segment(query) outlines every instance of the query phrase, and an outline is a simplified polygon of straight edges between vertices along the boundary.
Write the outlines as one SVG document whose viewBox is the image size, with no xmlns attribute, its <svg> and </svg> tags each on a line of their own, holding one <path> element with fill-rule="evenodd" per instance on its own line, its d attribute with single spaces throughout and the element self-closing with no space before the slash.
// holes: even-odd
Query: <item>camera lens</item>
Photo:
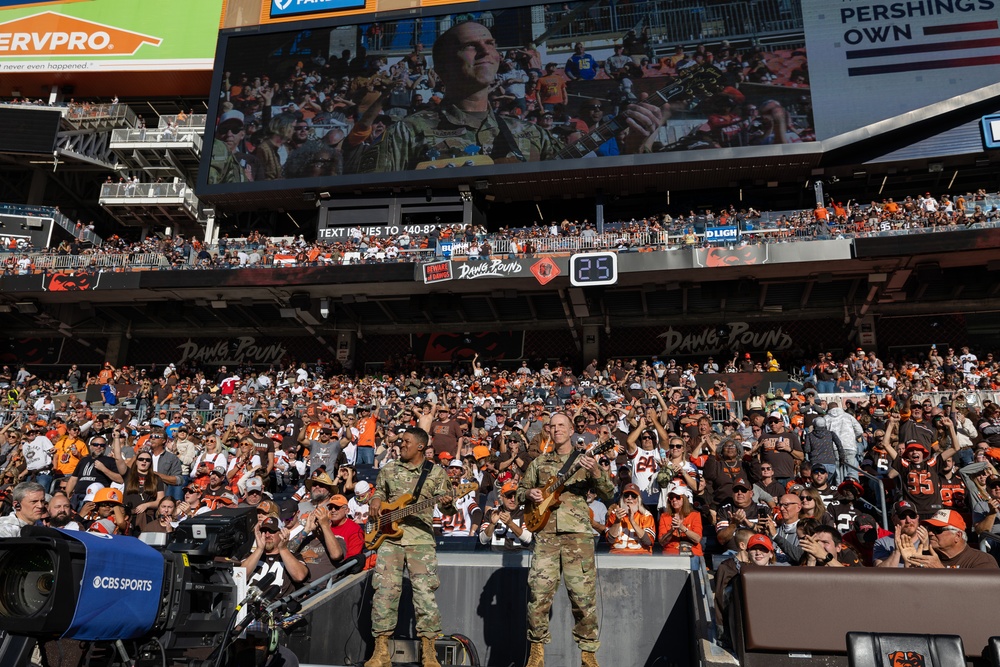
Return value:
<svg viewBox="0 0 1000 667">
<path fill-rule="evenodd" d="M 31 617 L 43 610 L 54 587 L 54 567 L 50 552 L 42 547 L 29 547 L 15 552 L 7 552 L 0 560 L 0 615 L 15 618 Z"/>
</svg>

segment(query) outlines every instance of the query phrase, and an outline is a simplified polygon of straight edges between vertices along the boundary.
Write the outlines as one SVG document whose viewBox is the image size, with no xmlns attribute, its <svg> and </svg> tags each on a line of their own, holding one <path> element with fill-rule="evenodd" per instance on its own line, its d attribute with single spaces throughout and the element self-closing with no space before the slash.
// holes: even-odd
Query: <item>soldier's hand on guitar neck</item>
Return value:
<svg viewBox="0 0 1000 667">
<path fill-rule="evenodd" d="M 579 463 L 580 467 L 588 471 L 589 474 L 594 477 L 599 477 L 601 473 L 601 470 L 596 458 L 589 455 L 584 455 L 579 458 Z"/>
<path fill-rule="evenodd" d="M 623 145 L 624 153 L 631 154 L 638 153 L 644 143 L 670 116 L 669 106 L 660 107 L 644 102 L 628 105 L 622 113 L 621 118 L 628 127 L 628 131 L 619 136 Z"/>
</svg>

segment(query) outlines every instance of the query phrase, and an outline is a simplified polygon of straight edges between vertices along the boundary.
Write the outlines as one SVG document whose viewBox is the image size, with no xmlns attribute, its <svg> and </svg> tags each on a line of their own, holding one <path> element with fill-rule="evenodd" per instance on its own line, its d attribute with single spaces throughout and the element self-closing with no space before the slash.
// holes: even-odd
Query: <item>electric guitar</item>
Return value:
<svg viewBox="0 0 1000 667">
<path fill-rule="evenodd" d="M 700 65 L 687 68 L 678 73 L 673 82 L 649 96 L 644 102 L 657 107 L 662 107 L 680 97 L 690 97 L 692 101 L 689 106 L 693 107 L 702 100 L 718 93 L 722 88 L 721 82 L 722 74 L 716 67 Z M 570 159 L 581 158 L 594 151 L 628 127 L 626 119 L 622 114 L 608 121 L 599 125 L 572 144 L 564 148 L 559 154 L 558 159 Z"/>
<path fill-rule="evenodd" d="M 613 439 L 603 443 L 595 442 L 586 450 L 581 455 L 565 473 L 554 475 L 542 488 L 543 500 L 536 504 L 529 500 L 526 504 L 524 516 L 524 526 L 533 533 L 543 528 L 547 523 L 553 510 L 560 505 L 560 495 L 564 491 L 567 480 L 575 474 L 580 467 L 579 459 L 586 455 L 595 456 L 615 448 L 618 442 Z"/>
<path fill-rule="evenodd" d="M 691 97 L 690 107 L 694 107 L 702 101 L 720 92 L 722 88 L 722 73 L 713 66 L 698 65 L 681 70 L 670 84 L 650 95 L 644 102 L 661 107 L 681 97 Z M 619 115 L 591 130 L 577 141 L 561 150 L 556 159 L 570 159 L 581 158 L 592 152 L 624 130 L 627 126 L 627 121 L 623 115 Z M 500 160 L 493 160 L 489 155 L 472 154 L 435 158 L 418 163 L 414 169 L 418 170 L 489 165 L 500 163 L 517 162 L 512 158 L 504 158 Z"/>
<path fill-rule="evenodd" d="M 428 498 L 415 503 L 411 494 L 403 494 L 393 502 L 383 504 L 379 518 L 371 516 L 365 527 L 365 545 L 368 550 L 376 550 L 386 539 L 399 538 L 402 534 L 404 529 L 398 525 L 404 518 L 432 507 L 439 501 L 441 496 Z M 476 491 L 479 487 L 477 483 L 473 482 L 460 485 L 451 494 L 456 500 Z"/>
</svg>

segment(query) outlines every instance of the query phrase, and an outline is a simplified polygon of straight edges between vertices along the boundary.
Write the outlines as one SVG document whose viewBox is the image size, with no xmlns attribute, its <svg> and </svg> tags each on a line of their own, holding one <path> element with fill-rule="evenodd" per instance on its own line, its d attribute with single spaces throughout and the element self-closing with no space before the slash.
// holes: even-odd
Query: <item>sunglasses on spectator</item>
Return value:
<svg viewBox="0 0 1000 667">
<path fill-rule="evenodd" d="M 599 466 L 600 465 L 604 467 L 610 467 L 610 461 L 606 460 L 603 460 L 599 462 Z"/>
<path fill-rule="evenodd" d="M 279 533 L 279 530 L 271 529 L 261 529 L 261 532 L 264 533 L 275 534 Z"/>
<path fill-rule="evenodd" d="M 685 448 L 685 445 L 681 443 L 676 443 L 678 444 L 673 444 L 669 445 L 669 449 L 676 449 L 681 450 Z"/>
<path fill-rule="evenodd" d="M 136 461 L 139 462 L 144 462 L 151 463 L 152 459 L 147 457 L 143 457 L 141 458 L 137 458 Z"/>
<path fill-rule="evenodd" d="M 960 532 L 959 530 L 953 527 L 949 526 L 935 526 L 927 525 L 926 528 L 930 534 L 939 535 L 947 531 Z"/>
<path fill-rule="evenodd" d="M 188 494 L 198 494 L 201 492 L 199 488 L 195 488 L 191 487 L 193 488 L 186 488 L 185 487 L 184 492 Z"/>
<path fill-rule="evenodd" d="M 516 496 L 516 492 L 515 493 L 514 491 L 503 494 L 503 497 L 508 499 L 513 498 Z"/>
<path fill-rule="evenodd" d="M 254 489 L 247 492 L 247 494 L 248 496 L 252 494 L 257 494 L 259 495 L 263 493 L 261 492 L 263 491 Z"/>
<path fill-rule="evenodd" d="M 622 495 L 622 497 L 626 499 L 630 498 L 637 499 L 638 499 L 638 495 L 637 495 L 633 493 L 627 493 Z"/>
<path fill-rule="evenodd" d="M 802 496 L 799 496 L 800 500 L 804 502 L 807 501 L 811 501 L 815 500 L 810 496 L 806 495 Z"/>
</svg>

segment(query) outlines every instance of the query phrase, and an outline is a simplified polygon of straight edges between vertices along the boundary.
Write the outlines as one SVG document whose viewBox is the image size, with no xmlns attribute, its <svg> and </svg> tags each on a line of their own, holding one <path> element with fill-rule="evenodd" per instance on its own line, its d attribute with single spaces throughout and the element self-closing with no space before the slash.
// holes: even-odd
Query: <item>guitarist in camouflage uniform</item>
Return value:
<svg viewBox="0 0 1000 667">
<path fill-rule="evenodd" d="M 488 28 L 481 24 L 470 21 L 456 25 L 438 37 L 433 46 L 433 67 L 443 83 L 445 96 L 439 108 L 416 112 L 388 129 L 385 140 L 365 152 L 358 167 L 361 173 L 413 170 L 419 163 L 455 159 L 459 165 L 468 160 L 490 158 L 484 162 L 531 162 L 558 159 L 564 146 L 562 141 L 538 125 L 510 116 L 498 116 L 491 108 L 489 94 L 496 84 L 501 58 L 495 39 Z M 664 120 L 664 110 L 649 104 L 639 103 L 626 106 L 622 116 L 627 131 L 622 136 L 624 153 L 638 153 L 645 139 L 658 129 Z"/>
<path fill-rule="evenodd" d="M 435 640 L 441 633 L 441 621 L 435 596 L 439 583 L 433 525 L 433 505 L 424 511 L 413 514 L 401 520 L 402 536 L 396 539 L 388 539 L 379 548 L 373 579 L 374 595 L 372 605 L 372 631 L 376 641 L 373 655 L 364 667 L 392 667 L 387 641 L 396 628 L 404 567 L 408 569 L 413 590 L 413 600 L 417 633 L 421 639 L 422 667 L 441 667 L 436 658 Z M 406 429 L 400 440 L 400 458 L 380 470 L 375 483 L 375 496 L 369 501 L 370 517 L 375 520 L 380 516 L 383 502 L 391 502 L 405 494 L 412 494 L 422 473 L 429 437 L 426 431 L 416 427 Z M 451 484 L 443 468 L 430 462 L 431 468 L 414 502 L 437 496 L 440 512 L 450 515 L 455 512 Z"/>
<path fill-rule="evenodd" d="M 596 652 L 599 648 L 596 600 L 596 565 L 593 535 L 586 495 L 592 488 L 604 502 L 612 500 L 614 485 L 608 473 L 591 455 L 578 455 L 579 468 L 567 480 L 558 505 L 543 528 L 535 534 L 535 549 L 528 580 L 530 591 L 527 612 L 528 638 L 531 650 L 527 667 L 544 667 L 544 644 L 550 641 L 549 614 L 554 596 L 559 586 L 560 578 L 564 579 L 571 600 L 576 623 L 573 633 L 582 654 L 582 667 L 597 667 Z M 545 498 L 542 489 L 550 478 L 556 476 L 575 452 L 571 440 L 574 430 L 572 419 L 563 412 L 552 415 L 549 428 L 555 450 L 539 456 L 530 463 L 518 491 L 518 500 L 539 503 Z"/>
</svg>

